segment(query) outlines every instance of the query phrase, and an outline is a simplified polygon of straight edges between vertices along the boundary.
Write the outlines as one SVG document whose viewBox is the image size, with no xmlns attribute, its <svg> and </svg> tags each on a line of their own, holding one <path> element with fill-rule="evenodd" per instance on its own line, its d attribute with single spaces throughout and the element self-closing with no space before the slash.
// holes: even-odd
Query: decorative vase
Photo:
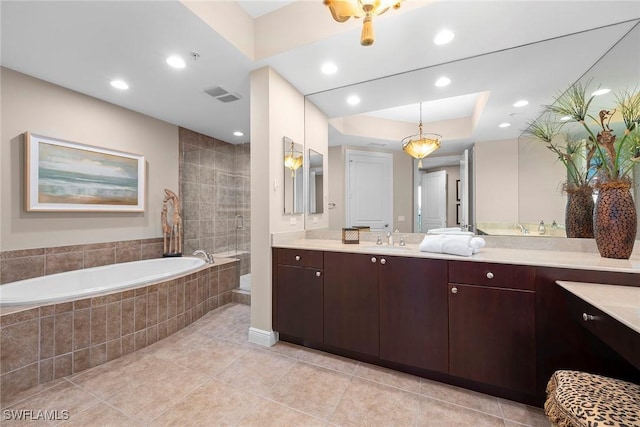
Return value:
<svg viewBox="0 0 640 427">
<path fill-rule="evenodd" d="M 566 190 L 568 196 L 565 214 L 565 220 L 566 234 L 568 238 L 594 238 L 593 227 L 593 221 L 594 201 L 592 196 L 593 190 L 589 185 L 583 185 L 585 186 L 568 188 Z"/>
<path fill-rule="evenodd" d="M 630 190 L 631 184 L 625 181 L 614 181 L 599 185 L 598 197 L 596 202 L 593 216 L 594 224 L 594 233 L 597 246 L 601 256 L 606 258 L 625 259 L 630 258 L 635 241 L 637 224 L 637 214 Z"/>
</svg>

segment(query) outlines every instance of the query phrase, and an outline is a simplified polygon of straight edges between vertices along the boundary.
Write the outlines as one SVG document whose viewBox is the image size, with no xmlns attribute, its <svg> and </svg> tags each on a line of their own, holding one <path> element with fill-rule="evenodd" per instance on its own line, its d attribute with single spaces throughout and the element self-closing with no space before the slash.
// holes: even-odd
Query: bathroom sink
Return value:
<svg viewBox="0 0 640 427">
<path fill-rule="evenodd" d="M 431 229 L 427 231 L 427 234 L 432 235 L 443 235 L 441 234 L 450 235 L 466 235 L 473 236 L 474 234 L 473 232 L 465 231 L 458 227 L 450 227 L 448 228 L 441 228 Z"/>
</svg>

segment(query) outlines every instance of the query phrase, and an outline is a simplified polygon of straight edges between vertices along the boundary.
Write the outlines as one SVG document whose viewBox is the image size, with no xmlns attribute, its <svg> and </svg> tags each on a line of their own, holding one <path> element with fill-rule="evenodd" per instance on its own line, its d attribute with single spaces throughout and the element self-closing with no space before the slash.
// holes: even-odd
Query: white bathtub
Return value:
<svg viewBox="0 0 640 427">
<path fill-rule="evenodd" d="M 33 305 L 66 300 L 83 298 L 126 288 L 135 288 L 143 285 L 170 279 L 199 269 L 206 264 L 203 259 L 191 257 L 178 257 L 174 258 L 162 258 L 115 264 L 60 273 L 0 285 L 0 307 L 23 305 Z"/>
</svg>

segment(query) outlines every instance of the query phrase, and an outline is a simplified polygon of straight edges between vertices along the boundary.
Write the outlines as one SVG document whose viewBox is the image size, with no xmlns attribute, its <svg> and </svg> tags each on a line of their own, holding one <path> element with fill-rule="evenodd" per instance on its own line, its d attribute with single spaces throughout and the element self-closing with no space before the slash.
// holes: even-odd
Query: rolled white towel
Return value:
<svg viewBox="0 0 640 427">
<path fill-rule="evenodd" d="M 485 246 L 486 243 L 484 239 L 480 237 L 472 237 L 470 241 L 470 245 L 472 249 L 473 254 L 475 254 L 479 252 L 481 248 Z"/>
<path fill-rule="evenodd" d="M 470 256 L 474 253 L 470 242 L 472 238 L 471 236 L 463 235 L 427 235 L 419 246 L 419 250 L 425 252 L 444 253 L 463 256 Z"/>
</svg>

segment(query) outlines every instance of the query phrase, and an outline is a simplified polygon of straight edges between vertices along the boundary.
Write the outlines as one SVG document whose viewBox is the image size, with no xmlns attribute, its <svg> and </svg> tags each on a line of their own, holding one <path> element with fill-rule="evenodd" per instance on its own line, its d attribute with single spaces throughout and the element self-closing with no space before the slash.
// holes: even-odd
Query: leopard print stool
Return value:
<svg viewBox="0 0 640 427">
<path fill-rule="evenodd" d="M 547 416 L 556 427 L 595 427 L 606 426 L 629 427 L 640 427 L 640 386 L 632 383 L 578 371 L 559 370 L 554 373 L 548 383 L 546 391 L 547 397 L 544 407 Z"/>
</svg>

